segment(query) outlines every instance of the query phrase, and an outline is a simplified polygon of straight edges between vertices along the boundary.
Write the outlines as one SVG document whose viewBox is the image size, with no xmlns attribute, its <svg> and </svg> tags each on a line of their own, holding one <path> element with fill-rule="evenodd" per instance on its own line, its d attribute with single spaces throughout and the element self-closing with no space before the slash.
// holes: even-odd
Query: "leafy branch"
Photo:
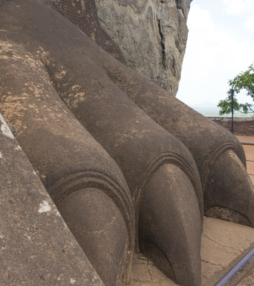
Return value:
<svg viewBox="0 0 254 286">
<path fill-rule="evenodd" d="M 238 75 L 232 80 L 229 80 L 229 84 L 230 88 L 227 93 L 229 94 L 225 100 L 221 100 L 217 106 L 221 108 L 219 112 L 221 114 L 219 115 L 227 114 L 231 112 L 231 108 L 232 92 L 233 90 L 234 95 L 235 95 L 233 99 L 233 110 L 235 110 L 245 114 L 250 113 L 254 113 L 254 109 L 252 104 L 248 103 L 239 103 L 236 97 L 236 95 L 240 93 L 243 89 L 247 91 L 247 95 L 251 97 L 254 101 L 254 63 L 249 66 L 249 68 L 244 72 L 242 72 Z"/>
</svg>

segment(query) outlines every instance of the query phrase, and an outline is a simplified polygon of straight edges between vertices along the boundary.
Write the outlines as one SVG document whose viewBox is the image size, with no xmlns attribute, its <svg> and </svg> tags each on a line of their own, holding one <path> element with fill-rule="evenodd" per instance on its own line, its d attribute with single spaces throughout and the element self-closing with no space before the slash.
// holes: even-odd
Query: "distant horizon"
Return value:
<svg viewBox="0 0 254 286">
<path fill-rule="evenodd" d="M 204 101 L 200 103 L 196 103 L 190 104 L 190 106 L 199 107 L 214 107 L 219 108 L 217 107 L 218 103 L 216 103 L 209 101 Z"/>
<path fill-rule="evenodd" d="M 222 115 L 219 114 L 220 107 L 219 109 L 215 103 L 206 101 L 205 102 L 198 104 L 190 104 L 189 107 L 190 107 L 198 112 L 203 115 L 207 117 L 230 117 L 232 116 L 231 113 Z M 254 115 L 253 113 L 250 113 L 246 114 L 236 111 L 234 111 L 234 117 L 253 117 Z"/>
</svg>

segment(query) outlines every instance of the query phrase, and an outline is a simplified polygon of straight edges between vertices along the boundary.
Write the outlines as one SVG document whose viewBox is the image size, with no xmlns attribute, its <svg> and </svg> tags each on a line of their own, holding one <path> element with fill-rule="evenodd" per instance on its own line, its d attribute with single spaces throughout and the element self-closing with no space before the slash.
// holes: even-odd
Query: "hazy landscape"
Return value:
<svg viewBox="0 0 254 286">
<path fill-rule="evenodd" d="M 207 117 L 231 117 L 231 113 L 229 114 L 220 115 L 219 112 L 220 108 L 216 106 L 218 105 L 212 102 L 206 101 L 200 104 L 190 105 L 188 105 L 192 108 L 203 115 Z M 254 114 L 244 114 L 237 111 L 234 112 L 234 117 L 253 117 L 254 115 Z"/>
</svg>

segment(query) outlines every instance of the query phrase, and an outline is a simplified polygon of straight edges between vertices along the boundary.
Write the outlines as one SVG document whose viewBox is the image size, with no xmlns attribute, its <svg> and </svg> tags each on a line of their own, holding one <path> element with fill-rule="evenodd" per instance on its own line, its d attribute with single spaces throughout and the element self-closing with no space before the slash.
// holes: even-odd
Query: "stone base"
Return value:
<svg viewBox="0 0 254 286">
<path fill-rule="evenodd" d="M 251 118 L 246 117 L 242 117 L 238 118 L 236 117 L 234 118 L 233 127 L 234 135 L 251 136 L 253 136 L 254 134 L 254 120 L 251 116 Z M 231 132 L 232 121 L 231 117 L 209 117 L 211 120 L 217 123 L 225 128 L 229 131 Z"/>
<path fill-rule="evenodd" d="M 202 270 L 202 286 L 213 286 L 219 281 L 254 247 L 254 229 L 250 227 L 245 226 L 209 217 L 204 217 L 204 221 L 201 248 Z M 157 269 L 153 263 L 140 254 L 136 253 L 133 258 L 132 275 L 132 282 L 128 286 L 172 286 L 177 285 Z M 237 273 L 234 278 L 228 285 L 232 286 L 236 285 L 241 286 L 254 285 L 254 263 L 252 262 Z"/>
</svg>

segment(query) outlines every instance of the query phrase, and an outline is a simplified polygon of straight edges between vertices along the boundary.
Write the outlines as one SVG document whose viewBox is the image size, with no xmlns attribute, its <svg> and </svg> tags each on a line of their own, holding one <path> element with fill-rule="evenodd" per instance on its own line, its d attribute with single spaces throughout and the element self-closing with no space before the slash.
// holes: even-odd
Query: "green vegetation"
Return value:
<svg viewBox="0 0 254 286">
<path fill-rule="evenodd" d="M 252 104 L 246 103 L 239 103 L 236 97 L 236 95 L 240 93 L 240 91 L 244 90 L 247 91 L 247 95 L 252 97 L 253 101 L 254 99 L 254 63 L 244 72 L 242 72 L 238 75 L 232 80 L 229 80 L 230 89 L 229 89 L 227 98 L 225 100 L 221 100 L 218 105 L 219 108 L 220 106 L 220 112 L 219 110 L 220 115 L 227 114 L 231 113 L 231 108 L 232 92 L 234 93 L 233 100 L 233 109 L 243 114 L 254 113 L 254 109 Z"/>
</svg>

